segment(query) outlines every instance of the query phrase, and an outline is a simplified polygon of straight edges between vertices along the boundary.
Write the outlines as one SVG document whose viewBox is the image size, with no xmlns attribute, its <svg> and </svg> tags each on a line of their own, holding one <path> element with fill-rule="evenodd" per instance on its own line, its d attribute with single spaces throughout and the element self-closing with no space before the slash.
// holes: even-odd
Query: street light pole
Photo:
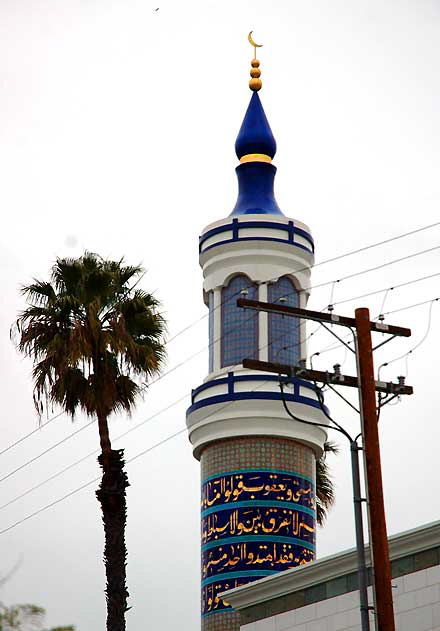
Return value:
<svg viewBox="0 0 440 631">
<path fill-rule="evenodd" d="M 364 500 L 361 496 L 359 456 L 359 452 L 361 449 L 358 445 L 357 440 L 350 440 L 351 463 L 352 477 L 355 530 L 357 558 L 357 564 L 358 582 L 360 605 L 361 627 L 362 631 L 369 631 L 370 627 L 368 597 L 368 584 L 365 551 L 362 504 Z"/>
<path fill-rule="evenodd" d="M 359 462 L 359 453 L 362 449 L 358 444 L 358 437 L 352 438 L 346 430 L 329 416 L 324 407 L 321 392 L 317 391 L 319 402 L 324 413 L 335 426 L 330 426 L 302 419 L 293 414 L 289 409 L 284 394 L 284 387 L 280 376 L 280 388 L 282 396 L 283 405 L 288 415 L 295 421 L 311 425 L 315 425 L 336 430 L 345 436 L 348 440 L 350 444 L 353 497 L 357 557 L 357 568 L 361 624 L 361 631 L 370 631 L 369 611 L 371 608 L 368 604 L 368 586 L 363 524 L 362 503 L 365 499 L 361 495 L 360 471 Z"/>
</svg>

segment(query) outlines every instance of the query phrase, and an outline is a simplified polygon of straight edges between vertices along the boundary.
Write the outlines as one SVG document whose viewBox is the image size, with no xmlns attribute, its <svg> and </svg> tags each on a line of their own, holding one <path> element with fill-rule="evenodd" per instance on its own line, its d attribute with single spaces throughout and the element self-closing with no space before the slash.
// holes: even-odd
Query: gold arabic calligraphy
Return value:
<svg viewBox="0 0 440 631">
<path fill-rule="evenodd" d="M 282 501 L 301 503 L 314 508 L 315 503 L 311 483 L 300 484 L 294 477 L 274 474 L 267 475 L 255 474 L 251 477 L 247 476 L 245 481 L 243 474 L 232 474 L 205 483 L 201 507 L 204 510 L 214 505 L 235 502 L 244 494 L 248 495 L 250 499 L 255 499 L 257 495 L 260 499 L 267 498 Z M 269 482 L 263 479 L 269 477 Z"/>
</svg>

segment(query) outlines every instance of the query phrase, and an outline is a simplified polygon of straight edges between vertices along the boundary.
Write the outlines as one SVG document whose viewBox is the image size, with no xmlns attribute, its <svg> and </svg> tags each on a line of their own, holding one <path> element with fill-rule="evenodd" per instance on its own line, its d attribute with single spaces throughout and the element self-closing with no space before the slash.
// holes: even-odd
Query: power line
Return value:
<svg viewBox="0 0 440 631">
<path fill-rule="evenodd" d="M 411 259 L 418 256 L 440 249 L 440 245 L 431 248 L 416 252 L 409 255 L 404 256 L 373 267 L 350 274 L 333 281 L 329 281 L 312 286 L 303 291 L 315 289 L 321 287 L 326 286 L 333 283 L 337 283 L 374 271 L 378 270 L 396 263 Z"/>
<path fill-rule="evenodd" d="M 432 299 L 417 303 L 404 307 L 403 307 L 389 311 L 383 314 L 384 315 L 388 315 L 399 312 L 407 310 L 433 302 L 440 300 L 440 296 L 432 298 Z"/>
<path fill-rule="evenodd" d="M 436 222 L 389 238 L 345 253 L 325 260 L 317 263 L 313 267 L 313 269 L 320 266 L 375 248 L 435 227 L 439 226 L 440 222 Z M 23 436 L 0 452 L 0 456 L 33 435 L 42 428 L 46 426 L 64 413 L 64 410 L 24 436 Z M 206 313 L 179 331 L 166 342 L 169 343 L 173 341 L 182 334 L 190 329 L 210 315 Z M 317 285 L 307 288 L 309 290 L 345 280 L 354 276 L 353 275 Z M 426 250 L 426 251 L 418 253 L 384 264 L 384 266 L 427 252 L 432 250 Z M 171 369 L 159 377 L 159 380 L 185 363 L 184 362 Z M 309 269 L 309 266 L 305 266 L 296 270 L 293 270 L 289 273 L 294 274 Z M 273 278 L 260 284 L 266 284 L 278 279 L 275 277 Z M 206 347 L 197 352 L 191 358 L 202 352 Z M 214 310 L 221 306 L 225 303 L 222 301 Z M 357 275 L 368 272 L 366 271 L 360 271 Z M 372 271 L 381 267 L 380 266 L 367 271 Z M 153 385 L 157 380 L 155 380 L 148 385 Z"/>
<path fill-rule="evenodd" d="M 420 251 L 395 259 L 374 267 L 359 271 L 336 280 L 329 281 L 302 289 L 301 291 L 308 291 L 334 283 L 338 283 L 348 279 L 352 278 L 374 271 L 378 270 L 396 263 L 411 259 L 418 256 L 440 249 L 440 245 Z M 169 370 L 166 374 L 168 374 L 183 365 L 188 361 L 219 341 L 220 341 L 223 335 L 221 335 L 206 346 L 203 347 L 194 353 L 188 358 L 176 366 Z M 225 301 L 222 301 L 221 304 L 214 308 L 214 311 L 227 302 L 229 302 L 239 295 L 243 288 L 241 290 Z M 234 326 L 228 331 L 225 333 L 227 334 L 236 330 L 243 326 L 243 322 Z M 410 281 L 414 283 L 439 275 L 440 273 L 436 273 L 431 276 L 427 276 L 413 281 Z M 294 294 L 296 290 L 291 291 L 293 292 L 288 292 L 282 296 L 284 298 Z M 340 257 L 336 257 L 323 262 L 322 264 L 338 258 L 341 258 L 346 255 L 341 255 Z M 196 323 L 200 321 L 209 315 L 209 312 L 197 320 Z M 254 316 L 252 314 L 247 321 L 251 321 Z M 357 298 L 353 298 L 340 302 L 346 302 Z M 187 330 L 193 325 L 189 325 L 184 329 Z M 431 227 L 440 224 L 439 222 L 428 227 Z M 360 251 L 367 249 L 373 245 L 361 249 Z M 271 281 L 265 281 L 260 284 L 266 284 Z M 378 243 L 378 245 L 388 242 L 388 241 Z M 400 237 L 396 237 L 390 240 L 394 240 Z M 410 282 L 400 285 L 411 284 Z M 412 232 L 401 236 L 406 236 Z M 250 284 L 248 288 L 253 287 Z M 381 290 L 376 293 L 379 293 L 384 290 Z M 393 288 L 399 287 L 398 285 Z"/>
<path fill-rule="evenodd" d="M 21 465 L 2 478 L 0 478 L 0 483 L 2 482 L 38 459 L 70 439 L 96 421 L 94 419 L 87 424 L 63 439 Z M 203 347 L 178 364 L 155 379 L 150 385 L 156 383 L 170 374 L 180 367 L 188 362 L 208 348 L 211 345 L 209 344 Z M 119 438 L 127 434 L 135 428 L 130 429 L 119 437 Z M 258 352 L 275 341 L 274 341 L 258 349 Z M 236 324 L 228 333 L 238 328 Z M 253 315 L 251 315 L 247 321 L 252 319 Z M 135 427 L 143 425 L 146 421 Z M 221 335 L 217 340 L 213 343 L 221 339 Z M 299 323 L 297 327 L 302 326 Z M 281 335 L 278 339 L 282 337 Z"/>
<path fill-rule="evenodd" d="M 29 489 L 0 506 L 0 510 L 2 510 L 45 485 L 82 462 L 99 452 L 99 449 L 95 449 L 78 460 L 77 460 Z M 124 432 L 112 440 L 117 441 L 138 429 L 153 419 L 159 416 L 187 398 L 187 393 L 182 396 L 157 412 L 156 412 L 140 423 Z M 262 350 L 283 337 L 281 334 L 277 339 L 258 348 L 258 351 Z M 305 338 L 304 342 L 306 342 L 315 334 L 318 328 Z M 301 345 L 301 341 L 289 346 L 291 347 Z M 231 367 L 233 370 L 240 366 L 237 364 Z M 302 324 L 298 323 L 297 326 L 298 329 Z"/>
<path fill-rule="evenodd" d="M 392 363 L 409 356 L 411 354 L 424 343 L 428 336 L 431 328 L 432 310 L 435 300 L 430 302 L 428 318 L 427 328 L 425 333 L 420 341 L 411 349 L 405 353 L 389 361 L 385 362 L 379 366 L 378 371 L 378 380 L 380 380 L 380 371 L 382 367 L 385 367 Z"/>
<path fill-rule="evenodd" d="M 0 531 L 0 535 L 4 534 L 9 531 L 28 520 L 32 518 L 67 499 L 100 479 L 99 476 L 74 489 L 63 496 L 49 503 L 37 510 L 12 524 L 6 528 Z M 142 451 L 126 461 L 126 465 L 145 455 L 153 450 L 169 441 L 186 431 L 186 426 L 171 435 L 163 439 L 154 445 Z M 222 406 L 219 410 L 215 410 L 206 415 L 202 420 L 205 420 L 215 413 L 235 403 L 234 401 L 229 401 Z M 270 382 L 266 380 L 251 391 L 253 392 Z"/>
<path fill-rule="evenodd" d="M 0 483 L 46 454 L 65 442 L 93 423 L 95 422 L 92 421 L 81 428 L 50 447 L 17 468 L 2 478 L 0 479 Z M 212 345 L 221 340 L 222 336 L 221 334 L 220 336 L 207 345 L 198 350 L 181 362 L 162 374 L 149 385 L 153 385 L 190 361 L 194 358 L 199 355 Z M 373 270 L 375 270 L 398 261 L 404 260 L 440 248 L 440 246 L 436 246 L 436 247 L 409 255 L 405 257 L 384 264 L 376 267 L 347 276 L 346 278 L 352 277 Z M 429 275 L 388 288 L 387 291 L 395 289 L 438 276 L 440 273 L 434 273 L 436 274 Z M 335 304 L 345 303 L 359 298 L 380 293 L 385 290 L 383 289 L 349 299 L 346 299 Z M 318 352 L 321 354 L 331 350 L 336 350 L 341 344 L 333 344 Z M 231 330 L 226 332 L 227 334 L 243 326 L 243 322 L 238 325 L 235 325 Z M 431 301 L 419 303 L 406 308 L 410 308 L 424 304 Z M 404 309 L 398 309 L 382 315 L 387 315 Z M 247 321 L 250 321 L 254 316 L 252 314 Z M 125 435 L 135 428 L 133 428 L 122 435 Z M 12 447 L 12 444 L 8 449 Z"/>
<path fill-rule="evenodd" d="M 403 283 L 379 290 L 374 291 L 355 296 L 355 297 L 345 299 L 331 303 L 331 304 L 336 305 L 342 304 L 363 298 L 379 294 L 383 292 L 387 292 L 426 280 L 439 276 L 440 272 L 438 272 L 433 274 L 417 278 Z"/>
<path fill-rule="evenodd" d="M 416 252 L 411 254 L 368 269 L 359 271 L 334 281 L 330 281 L 309 287 L 300 291 L 307 291 L 333 283 L 338 282 L 374 271 L 401 261 L 410 259 L 435 250 L 440 249 L 440 245 L 425 250 Z M 250 322 L 255 315 L 251 315 L 245 323 L 239 323 L 224 333 L 223 333 L 207 345 L 204 346 L 184 360 L 159 377 L 161 378 L 166 376 L 206 350 L 221 340 L 223 336 L 235 331 L 243 326 L 246 322 Z M 393 289 L 417 282 L 440 275 L 440 272 L 432 275 L 413 280 L 391 288 Z M 403 237 L 427 228 L 422 228 L 410 233 L 381 242 L 378 245 Z M 226 302 L 230 302 L 235 297 L 241 293 L 238 292 L 226 300 L 221 302 L 214 310 Z M 288 292 L 281 297 L 286 297 L 295 294 L 296 290 L 291 291 L 293 292 Z M 354 298 L 345 300 L 334 304 L 339 304 L 342 302 L 346 302 L 359 298 L 354 296 Z M 363 297 L 384 291 L 385 290 L 379 290 L 378 292 L 374 292 L 358 297 Z M 373 245 L 371 245 L 354 252 L 362 251 L 371 247 L 376 247 Z M 210 314 L 206 314 L 195 322 L 198 323 Z M 322 264 L 338 258 L 341 258 L 346 255 L 340 255 L 342 256 L 322 262 Z M 189 325 L 183 330 L 188 330 L 193 325 Z M 438 221 L 437 223 L 427 227 L 432 227 L 440 224 Z M 264 281 L 262 285 L 271 281 Z M 175 339 L 176 335 L 171 339 Z"/>
<path fill-rule="evenodd" d="M 101 478 L 97 477 L 71 491 L 63 496 L 21 519 L 10 526 L 0 531 L 0 535 L 7 532 L 26 521 L 70 497 L 100 479 Z M 386 313 L 385 315 L 409 309 L 426 304 L 431 303 L 431 308 L 427 331 L 422 339 L 407 355 L 412 352 L 424 342 L 429 332 L 431 323 L 431 312 L 433 303 L 440 300 L 440 296 L 436 298 L 397 309 Z M 160 441 L 151 447 L 144 450 L 126 461 L 126 465 L 130 463 L 146 454 L 186 431 L 185 427 Z M 41 486 L 50 480 L 76 465 L 92 455 L 98 450 L 89 454 L 78 461 L 70 465 L 63 470 L 9 502 L 0 508 L 1 509 L 23 497 L 32 491 Z M 139 425 L 127 431 L 116 439 L 120 438 L 137 428 L 144 423 L 183 400 L 188 395 L 184 395 L 184 397 L 180 398 Z M 252 392 L 264 386 L 269 381 L 266 381 L 252 390 Z M 221 409 L 230 405 L 235 402 L 231 401 L 226 403 Z M 208 418 L 215 412 L 210 412 L 203 420 Z M 306 339 L 308 339 L 317 331 L 315 331 Z M 230 368 L 233 370 L 237 365 Z"/>
<path fill-rule="evenodd" d="M 440 222 L 436 222 L 389 238 L 336 256 L 314 264 L 312 269 L 323 265 L 329 263 L 375 248 L 423 231 L 439 226 Z M 166 342 L 169 343 L 194 326 L 207 317 L 210 313 L 206 313 L 179 331 Z M 288 273 L 295 274 L 308 270 L 310 266 L 304 266 L 295 270 L 292 270 Z M 260 284 L 266 284 L 274 281 L 278 279 L 278 277 L 273 278 L 263 282 Z M 213 309 L 214 311 L 225 303 L 223 301 Z M 328 284 L 332 282 L 339 282 L 339 280 L 335 281 L 330 281 Z M 250 288 L 251 284 L 247 287 Z M 235 295 L 238 296 L 239 292 Z"/>
<path fill-rule="evenodd" d="M 94 419 L 88 423 L 80 428 L 75 432 L 64 438 L 58 442 L 52 445 L 48 448 L 36 456 L 27 461 L 12 471 L 2 478 L 0 478 L 0 483 L 4 481 L 19 471 L 26 467 L 57 447 L 67 441 L 88 427 L 96 421 Z"/>
<path fill-rule="evenodd" d="M 31 436 L 49 424 L 57 418 L 66 412 L 62 411 L 44 423 L 41 424 L 35 429 L 20 438 L 1 451 L 0 452 L 0 456 L 2 455 Z"/>
<path fill-rule="evenodd" d="M 57 478 L 64 473 L 94 455 L 99 453 L 100 449 L 95 449 L 76 461 L 27 490 L 1 506 L 0 507 L 0 511 L 12 504 L 51 481 Z M 152 415 L 140 423 L 111 440 L 115 442 L 144 425 L 148 422 L 170 409 L 188 397 L 187 393 L 181 397 Z"/>
<path fill-rule="evenodd" d="M 17 468 L 2 478 L 0 479 L 0 483 L 46 454 L 76 435 L 95 421 L 92 421 L 81 428 L 50 447 Z M 162 374 L 149 385 L 153 385 L 190 361 L 194 358 L 199 355 L 212 345 L 221 340 L 222 336 L 222 334 L 211 343 L 198 350 L 181 362 Z M 429 275 L 388 288 L 388 290 L 395 289 L 431 278 L 439 275 L 440 273 L 434 273 L 436 274 Z M 385 290 L 384 289 L 341 301 L 334 304 L 339 304 L 362 297 L 379 293 Z M 340 344 L 336 343 L 324 348 L 324 349 L 318 352 L 321 354 L 339 348 Z M 436 246 L 436 247 L 404 257 L 404 259 L 413 257 L 419 254 L 432 251 L 434 249 L 438 249 L 440 246 Z M 227 334 L 243 326 L 243 322 L 235 326 L 230 330 L 225 333 Z M 393 261 L 370 269 L 377 269 L 397 261 Z M 431 301 L 419 303 L 406 308 L 410 308 L 424 304 Z M 133 427 L 125 433 L 120 436 L 124 436 L 134 429 Z M 350 277 L 363 273 L 370 270 L 350 275 Z M 387 312 L 385 315 L 399 311 L 399 309 L 391 312 Z M 254 317 L 253 314 L 246 320 L 249 321 Z M 138 426 L 140 426 L 149 420 L 148 418 L 147 421 L 145 421 Z M 305 341 L 311 337 L 310 335 Z"/>
</svg>

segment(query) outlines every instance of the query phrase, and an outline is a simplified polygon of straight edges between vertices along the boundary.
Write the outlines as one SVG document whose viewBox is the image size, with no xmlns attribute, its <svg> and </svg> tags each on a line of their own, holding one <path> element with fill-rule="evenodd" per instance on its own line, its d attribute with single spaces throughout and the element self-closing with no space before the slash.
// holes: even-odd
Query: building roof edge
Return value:
<svg viewBox="0 0 440 631">
<path fill-rule="evenodd" d="M 253 582 L 241 587 L 219 594 L 222 598 L 232 605 L 235 610 L 239 610 L 310 587 L 357 570 L 357 562 L 356 547 L 306 564 Z M 388 540 L 391 560 L 401 558 L 439 545 L 440 537 L 440 520 L 406 531 L 390 536 Z M 369 546 L 365 546 L 367 562 L 371 566 Z"/>
</svg>

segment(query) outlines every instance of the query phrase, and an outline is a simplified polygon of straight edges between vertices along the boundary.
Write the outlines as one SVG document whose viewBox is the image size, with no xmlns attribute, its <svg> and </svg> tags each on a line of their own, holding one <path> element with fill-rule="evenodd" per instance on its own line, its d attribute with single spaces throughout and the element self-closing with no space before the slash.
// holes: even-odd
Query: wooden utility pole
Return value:
<svg viewBox="0 0 440 631">
<path fill-rule="evenodd" d="M 356 331 L 356 338 L 357 377 L 319 371 L 310 370 L 302 366 L 291 366 L 255 360 L 244 359 L 243 367 L 299 377 L 334 385 L 345 385 L 351 387 L 358 387 L 359 395 L 369 514 L 370 518 L 370 532 L 374 577 L 377 631 L 395 631 L 390 566 L 382 481 L 379 439 L 375 396 L 375 392 L 387 392 L 393 398 L 401 394 L 413 394 L 412 386 L 375 381 L 374 376 L 373 351 L 371 336 L 372 331 L 389 334 L 391 339 L 396 336 L 410 337 L 411 333 L 409 329 L 370 321 L 369 309 L 363 308 L 356 309 L 354 318 L 329 314 L 271 303 L 240 299 L 236 301 L 239 307 L 313 320 L 323 323 L 344 326 Z M 386 341 L 377 346 L 382 346 Z"/>
<path fill-rule="evenodd" d="M 358 308 L 355 312 L 357 339 L 357 353 L 359 388 L 359 396 L 361 408 L 361 418 L 366 474 L 367 493 L 370 521 L 370 530 L 374 575 L 375 596 L 378 631 L 395 631 L 393 607 L 390 564 L 383 492 L 379 438 L 375 394 L 375 387 L 373 353 L 371 335 L 370 315 L 368 308 Z"/>
</svg>

